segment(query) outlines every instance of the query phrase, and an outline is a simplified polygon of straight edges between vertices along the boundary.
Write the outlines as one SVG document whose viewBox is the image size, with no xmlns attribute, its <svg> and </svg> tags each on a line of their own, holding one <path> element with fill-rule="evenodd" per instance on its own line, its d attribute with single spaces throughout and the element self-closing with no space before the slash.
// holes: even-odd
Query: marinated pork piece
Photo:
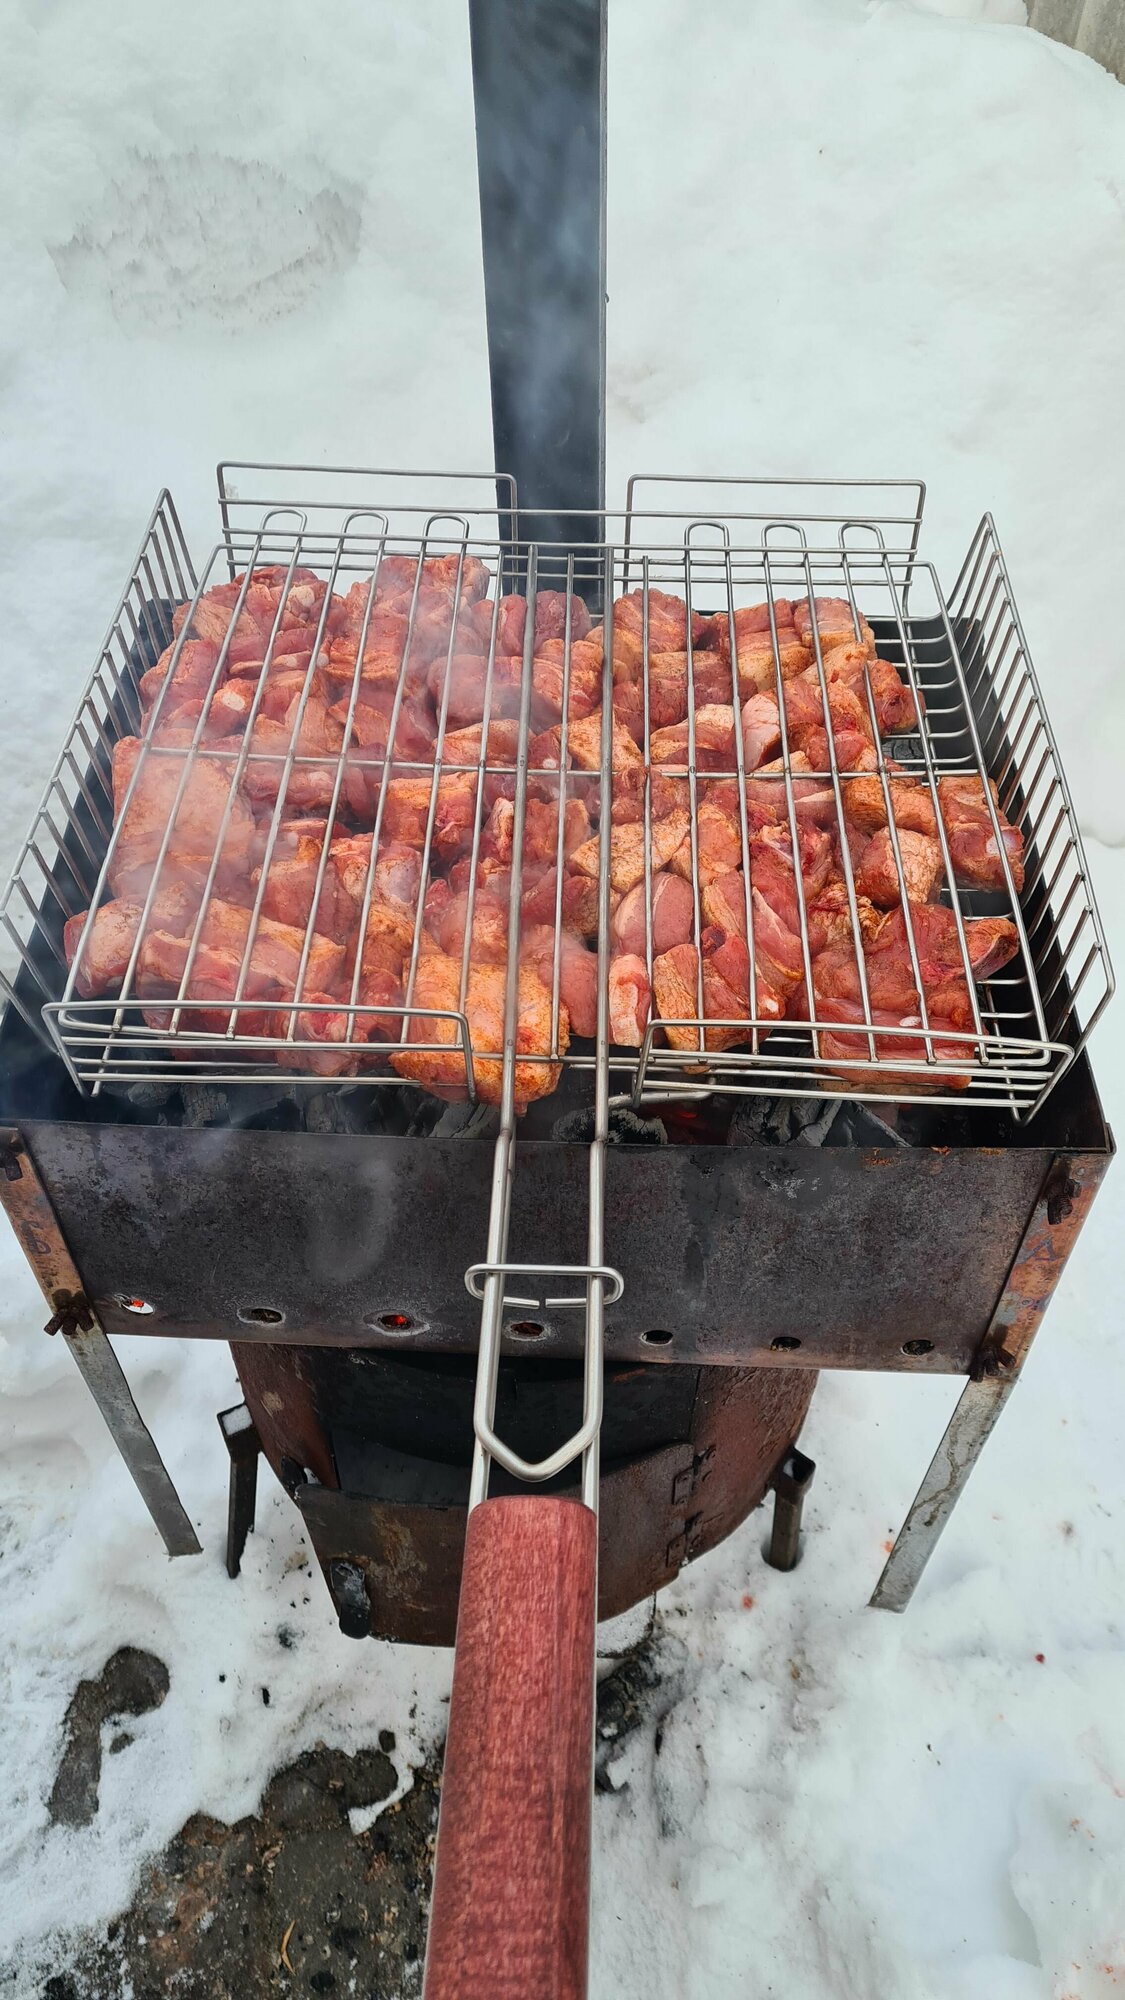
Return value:
<svg viewBox="0 0 1125 2000">
<path fill-rule="evenodd" d="M 598 1007 L 598 961 L 596 951 L 591 951 L 571 932 L 564 930 L 559 933 L 559 995 L 567 1013 L 571 1034 L 593 1039 L 597 1033 Z M 551 925 L 537 925 L 523 930 L 520 941 L 520 960 L 534 969 L 548 993 L 553 993 L 555 953 L 555 934 Z"/>
<path fill-rule="evenodd" d="M 845 683 L 827 680 L 828 725 L 825 720 L 825 705 L 818 677 L 814 673 L 797 676 L 787 684 L 784 697 L 785 722 L 790 749 L 803 751 L 814 770 L 829 773 L 834 758 L 836 769 L 847 771 L 874 767 L 877 761 L 869 713 Z"/>
<path fill-rule="evenodd" d="M 655 766 L 667 766 L 686 771 L 689 767 L 691 746 L 694 739 L 695 767 L 698 771 L 730 771 L 736 768 L 736 753 L 734 745 L 735 710 L 730 705 L 710 704 L 696 709 L 691 723 L 686 720 L 670 728 L 657 731 L 650 738 L 650 761 Z"/>
<path fill-rule="evenodd" d="M 757 983 L 784 1001 L 803 978 L 804 964 L 799 931 L 793 931 L 752 882 L 750 898 L 750 914 L 753 931 L 753 958 Z M 703 890 L 703 911 L 710 936 L 722 932 L 727 939 L 747 940 L 745 880 L 743 873 L 731 873 L 718 878 Z"/>
<path fill-rule="evenodd" d="M 691 882 L 695 866 L 700 884 L 706 884 L 740 866 L 743 858 L 742 832 L 737 808 L 729 809 L 711 793 L 697 803 L 694 853 L 689 819 L 681 844 L 668 860 L 669 868 Z M 688 820 L 687 814 L 677 816 Z"/>
<path fill-rule="evenodd" d="M 743 735 L 744 770 L 748 773 L 756 770 L 768 760 L 774 758 L 780 749 L 781 729 L 779 705 L 774 695 L 767 692 L 758 692 L 745 701 L 741 710 L 741 723 Z"/>
<path fill-rule="evenodd" d="M 704 933 L 702 956 L 704 1021 L 749 1021 L 749 961 L 745 942 L 712 926 Z M 700 956 L 693 944 L 681 944 L 655 961 L 653 971 L 653 994 L 669 1045 L 679 1050 L 700 1051 L 700 1029 L 666 1024 L 673 1021 L 699 1021 L 698 985 Z M 749 1038 L 749 1029 L 737 1026 L 703 1029 L 704 1048 L 710 1051 L 735 1047 Z M 771 1023 L 784 1015 L 783 1001 L 761 979 L 757 987 L 758 1019 Z"/>
<path fill-rule="evenodd" d="M 77 967 L 73 988 L 80 999 L 115 995 L 120 991 L 140 929 L 145 899 L 118 899 L 103 904 L 97 910 Z M 165 931 L 177 935 L 190 934 L 199 906 L 199 895 L 183 885 L 156 892 L 145 931 Z M 74 966 L 89 912 L 84 910 L 64 925 L 63 942 L 68 967 Z"/>
<path fill-rule="evenodd" d="M 873 656 L 875 651 L 874 636 L 870 626 L 861 614 L 854 615 L 848 599 L 818 596 L 814 601 L 816 630 L 822 658 L 838 646 L 860 644 Z M 812 650 L 814 619 L 807 599 L 800 599 L 794 603 L 794 624 L 801 640 Z"/>
<path fill-rule="evenodd" d="M 910 1092 L 922 1090 L 959 1091 L 967 1089 L 971 1078 L 961 1071 L 928 1067 L 920 1013 L 912 1010 L 899 1015 L 892 1011 L 872 1008 L 873 1040 L 878 1071 L 871 1069 L 871 1044 L 860 1005 L 832 997 L 817 1001 L 817 1022 L 835 1024 L 835 1030 L 821 1026 L 819 1041 L 821 1057 L 832 1064 L 834 1072 L 843 1082 L 862 1088 Z M 956 1034 L 952 1024 L 930 1014 L 935 1064 L 972 1062 L 976 1044 Z M 895 1062 L 919 1067 L 894 1069 Z"/>
<path fill-rule="evenodd" d="M 898 843 L 907 898 L 912 902 L 922 904 L 935 899 L 940 893 L 944 874 L 942 853 L 938 841 L 927 835 L 902 829 L 898 831 Z M 880 907 L 892 909 L 900 903 L 902 890 L 889 830 L 884 828 L 873 836 L 864 849 L 855 877 L 856 890 Z"/>
<path fill-rule="evenodd" d="M 610 839 L 610 882 L 614 890 L 622 895 L 645 879 L 645 832 L 643 827 L 631 824 L 613 828 Z M 663 867 L 681 847 L 690 826 L 687 812 L 678 812 L 652 823 L 650 841 L 650 868 L 655 871 Z M 569 856 L 570 871 L 598 879 L 601 837 L 594 836 Z"/>
<path fill-rule="evenodd" d="M 883 735 L 903 734 L 917 727 L 917 711 L 912 691 L 892 663 L 871 655 L 863 644 L 853 642 L 835 646 L 823 655 L 824 672 L 830 681 L 837 680 L 848 686 L 866 710 L 869 688 L 879 733 Z"/>
<path fill-rule="evenodd" d="M 425 898 L 425 928 L 442 953 L 461 961 L 469 915 L 470 895 L 468 889 L 454 890 L 446 880 L 431 882 Z M 472 899 L 471 962 L 504 964 L 508 954 L 509 904 L 507 888 L 502 894 L 480 882 Z"/>
<path fill-rule="evenodd" d="M 263 1036 L 272 1033 L 270 1012 L 242 1002 L 290 1001 L 313 991 L 335 993 L 344 970 L 344 947 L 313 932 L 299 994 L 297 984 L 305 942 L 305 931 L 261 915 L 256 926 L 237 1016 L 237 1033 Z M 231 1002 L 237 990 L 251 929 L 250 911 L 213 898 L 206 907 L 184 999 Z M 175 997 L 187 972 L 191 946 L 190 939 L 152 931 L 143 940 L 137 966 L 136 989 L 141 999 Z M 226 1034 L 233 1015 L 227 1009 L 186 1009 L 181 1025 L 182 1033 Z M 144 1010 L 149 1025 L 165 1027 L 171 1017 L 165 1010 Z"/>
<path fill-rule="evenodd" d="M 944 776 L 938 783 L 939 800 L 957 884 L 971 888 L 1005 890 L 1008 886 L 992 820 L 979 776 Z M 1001 835 L 1014 888 L 1018 894 L 1024 886 L 1024 836 L 996 807 Z M 997 788 L 991 780 L 988 787 L 996 806 Z"/>
<path fill-rule="evenodd" d="M 568 679 L 566 673 L 565 648 L 563 639 L 549 639 L 537 645 L 532 668 L 533 690 L 531 706 L 531 727 L 539 732 L 562 720 L 565 694 L 567 716 L 572 721 L 579 721 L 591 715 L 602 704 L 603 664 L 601 646 L 591 641 L 576 641 L 571 646 Z"/>
<path fill-rule="evenodd" d="M 689 680 L 695 706 L 731 703 L 731 675 L 728 662 L 716 653 L 694 652 L 690 677 L 686 652 L 653 655 L 647 683 L 649 733 L 685 721 L 689 705 Z M 645 685 L 640 678 L 615 678 L 613 704 L 615 714 L 636 742 L 643 746 L 645 735 Z"/>
<path fill-rule="evenodd" d="M 863 832 L 872 834 L 887 825 L 887 796 L 888 792 L 896 825 L 900 829 L 921 833 L 937 838 L 937 815 L 929 785 L 906 775 L 888 776 L 886 794 L 879 775 L 863 774 L 850 779 L 844 793 L 845 810 L 850 821 Z"/>
<path fill-rule="evenodd" d="M 568 867 L 563 873 L 561 918 L 563 926 L 580 937 L 596 939 L 599 926 L 599 886 L 596 879 L 573 871 Z M 550 866 L 534 879 L 534 871 L 525 870 L 521 909 L 522 922 L 529 923 L 555 923 L 558 878 L 556 867 Z"/>
<path fill-rule="evenodd" d="M 214 757 L 198 756 L 191 762 L 180 755 L 148 752 L 141 762 L 142 741 L 128 736 L 115 743 L 112 768 L 116 835 L 108 878 L 114 897 L 145 898 L 169 824 L 172 828 L 161 870 L 159 887 L 195 886 L 202 895 L 221 836 L 221 852 L 213 884 L 217 894 L 238 893 L 244 888 L 255 829 L 251 810 L 240 788 L 232 794 L 233 768 Z M 123 803 L 139 762 L 140 768 L 135 790 L 126 810 Z M 225 833 L 219 834 L 229 803 L 230 811 Z M 184 791 L 176 804 L 181 779 Z"/>
<path fill-rule="evenodd" d="M 535 619 L 535 652 L 548 639 L 564 641 L 566 636 L 567 593 L 551 590 L 539 590 L 536 596 Z M 500 601 L 497 632 L 497 651 L 522 657 L 526 626 L 527 598 L 517 594 L 502 597 Z M 571 642 L 584 640 L 591 629 L 590 615 L 583 599 L 575 594 L 569 598 Z"/>
<path fill-rule="evenodd" d="M 559 802 L 528 799 L 525 807 L 523 853 L 525 866 L 533 869 L 557 862 L 560 830 Z M 496 803 L 481 833 L 480 852 L 483 857 L 496 859 L 506 866 L 511 862 L 515 815 L 514 803 L 501 798 Z M 565 859 L 590 840 L 590 825 L 586 807 L 580 799 L 566 799 L 562 814 L 562 851 Z"/>
<path fill-rule="evenodd" d="M 692 938 L 695 919 L 695 902 L 690 882 L 665 870 L 652 875 L 651 886 L 652 953 L 656 957 Z M 611 920 L 611 932 L 615 947 L 621 954 L 645 959 L 647 938 L 645 885 L 643 880 L 621 898 Z"/>
<path fill-rule="evenodd" d="M 481 655 L 456 653 L 448 660 L 444 654 L 434 660 L 428 672 L 427 685 L 432 704 L 439 715 L 445 702 L 446 729 L 456 731 L 483 723 L 487 705 L 490 720 L 518 719 L 521 705 L 522 659 L 518 656 L 497 655 L 493 661 L 490 681 L 487 660 Z"/>
<path fill-rule="evenodd" d="M 799 822 L 834 827 L 836 823 L 835 795 L 829 779 L 812 775 L 813 767 L 804 751 L 796 750 L 789 755 L 789 771 L 796 816 Z M 787 824 L 789 815 L 784 759 L 779 757 L 761 766 L 745 783 L 745 795 L 748 811 L 753 813 L 761 824 L 772 823 Z"/>
<path fill-rule="evenodd" d="M 448 862 L 470 849 L 477 818 L 475 777 L 467 773 L 455 773 L 437 780 L 431 852 L 436 862 Z M 423 848 L 434 782 L 431 776 L 393 777 L 384 788 L 383 832 L 388 839 Z"/>
<path fill-rule="evenodd" d="M 643 666 L 644 592 L 638 589 L 615 601 L 613 608 L 613 678 L 637 678 Z M 651 588 L 648 594 L 648 654 L 683 653 L 687 644 L 687 606 L 682 598 Z M 692 642 L 697 643 L 708 621 L 694 613 L 692 619 Z"/>
<path fill-rule="evenodd" d="M 275 1060 L 280 1067 L 331 1078 L 354 1074 L 358 1067 L 356 1053 L 340 1046 L 348 1041 L 349 1015 L 334 996 L 313 992 L 306 997 L 306 1006 L 296 1012 L 296 1021 L 290 1034 L 293 1010 L 278 1010 L 273 1017 L 272 1034 L 286 1045 L 275 1051 Z M 301 1042 L 317 1044 L 314 1049 L 297 1047 Z M 360 1037 L 357 1025 L 351 1036 L 353 1042 Z"/>
<path fill-rule="evenodd" d="M 645 959 L 637 954 L 621 952 L 615 955 L 611 961 L 608 978 L 609 1031 L 611 1042 L 619 1046 L 641 1047 L 651 1014 L 652 1000 Z"/>
<path fill-rule="evenodd" d="M 471 966 L 463 1010 L 468 1022 L 477 1095 L 485 1102 L 499 1102 L 502 1084 L 506 967 L 501 965 Z M 561 1063 L 530 1058 L 551 1056 L 551 995 L 531 966 L 520 967 L 515 1076 L 516 1108 L 521 1114 L 529 1102 L 556 1089 L 561 1075 Z M 411 1048 L 391 1054 L 391 1066 L 398 1074 L 453 1102 L 467 1096 L 467 1076 L 457 1020 L 411 1019 L 409 1042 L 441 1044 L 437 1052 Z M 461 960 L 437 953 L 426 953 L 419 958 L 411 1005 L 460 1013 Z M 569 1022 L 565 1008 L 560 1004 L 558 1054 L 564 1054 L 569 1044 Z"/>
<path fill-rule="evenodd" d="M 414 944 L 414 927 L 411 915 L 400 906 L 373 900 L 369 907 L 360 966 L 356 987 L 356 1000 L 363 1008 L 393 1008 L 402 1004 L 404 968 Z M 373 1044 L 402 1041 L 406 1032 L 405 1019 L 400 1013 L 388 1012 L 357 1016 L 356 1038 Z"/>
<path fill-rule="evenodd" d="M 219 658 L 218 647 L 205 640 L 184 640 L 174 667 L 172 663 L 176 648 L 175 642 L 164 650 L 156 664 L 141 677 L 139 687 L 143 712 L 147 717 L 153 709 L 170 673 L 171 677 L 159 710 L 161 720 L 170 721 L 177 712 L 193 706 L 198 715 L 215 673 Z"/>
</svg>

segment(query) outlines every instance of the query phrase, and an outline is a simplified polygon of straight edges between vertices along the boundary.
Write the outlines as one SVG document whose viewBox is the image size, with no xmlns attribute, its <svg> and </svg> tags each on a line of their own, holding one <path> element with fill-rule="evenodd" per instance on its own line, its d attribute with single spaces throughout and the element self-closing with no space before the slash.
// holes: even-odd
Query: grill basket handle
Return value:
<svg viewBox="0 0 1125 2000">
<path fill-rule="evenodd" d="M 426 1963 L 425 2000 L 585 2000 L 586 1984 L 593 1743 L 597 1520 L 592 1510 L 574 1499 L 523 1495 L 485 1500 L 469 1512 Z"/>
</svg>

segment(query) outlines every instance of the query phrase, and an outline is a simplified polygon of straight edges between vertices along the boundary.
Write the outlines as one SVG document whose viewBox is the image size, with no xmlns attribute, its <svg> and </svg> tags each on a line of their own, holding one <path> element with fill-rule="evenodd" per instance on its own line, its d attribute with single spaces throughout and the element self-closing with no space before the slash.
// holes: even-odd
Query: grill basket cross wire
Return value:
<svg viewBox="0 0 1125 2000">
<path fill-rule="evenodd" d="M 196 580 L 170 496 L 161 495 L 103 649 L 0 908 L 0 924 L 22 967 L 14 998 L 88 1094 L 140 1082 L 253 1082 L 284 1072 L 296 1084 L 344 1074 L 371 1087 L 412 1081 L 387 1065 L 397 1053 L 451 1064 L 471 1097 L 499 1098 L 505 1047 L 469 1020 L 483 825 L 495 796 L 519 794 L 512 836 L 524 851 L 527 799 L 554 802 L 550 1044 L 521 1050 L 520 1062 L 588 1071 L 594 1095 L 605 1059 L 622 1099 L 636 1104 L 709 1092 L 787 1097 L 839 1089 L 843 1039 L 848 1095 L 873 1101 L 994 1106 L 1029 1119 L 1091 1033 L 1113 984 L 1073 808 L 1030 662 L 991 518 L 982 521 L 948 601 L 917 547 L 921 508 L 884 511 L 846 512 L 856 490 L 818 481 L 788 493 L 767 481 L 705 482 L 713 510 L 686 511 L 703 481 L 672 485 L 679 509 L 638 510 L 632 481 L 626 516 L 606 516 L 606 542 L 561 548 L 499 541 L 495 513 L 293 499 L 239 503 L 223 467 L 223 535 Z M 589 803 L 602 778 L 571 753 L 574 701 L 575 644 L 568 610 L 552 710 L 536 685 L 520 712 L 519 755 L 493 752 L 491 722 L 513 715 L 512 690 L 497 674 L 499 595 L 530 573 L 604 598 L 608 625 L 618 593 L 640 591 L 643 790 L 639 871 L 634 828 L 614 832 L 610 900 L 643 881 L 646 977 L 653 981 L 654 781 L 679 788 L 690 820 L 678 866 L 691 881 L 696 997 L 680 1022 L 648 1016 L 636 1047 L 568 1040 L 560 1002 L 569 798 Z M 973 1019 L 954 1036 L 929 1020 L 912 925 L 905 934 L 920 1005 L 883 1054 L 867 987 L 860 912 L 844 814 L 857 772 L 841 768 L 830 728 L 822 769 L 796 774 L 787 736 L 776 602 L 828 596 L 844 600 L 906 682 L 918 713 L 909 733 L 880 741 L 869 677 L 866 692 L 894 871 L 905 902 L 906 872 L 889 781 L 906 775 L 929 794 Z M 796 854 L 804 791 L 819 783 L 840 859 L 862 1001 L 853 1021 L 790 1020 L 760 1006 L 747 787 L 771 784 Z M 434 687 L 437 739 L 425 755 L 399 753 L 415 681 L 412 660 L 423 571 L 418 567 L 384 743 L 365 749 L 351 737 L 364 691 L 364 648 L 384 564 L 401 555 L 453 558 L 458 593 L 468 565 L 486 564 L 496 590 L 485 654 L 479 751 L 449 753 L 459 671 L 457 623 L 452 624 Z M 313 937 L 334 833 L 348 833 L 357 799 L 372 830 L 358 934 L 365 937 L 388 840 L 388 800 L 400 814 L 408 787 L 421 866 L 400 995 L 364 1001 L 358 952 L 343 991 L 317 991 Z M 768 780 L 748 774 L 741 728 L 723 764 L 699 754 L 693 612 L 724 623 L 736 658 L 735 612 L 764 600 L 773 652 L 781 754 Z M 231 669 L 230 644 L 254 567 L 313 572 L 328 584 L 300 691 L 281 727 L 262 713 L 281 617 L 282 592 L 242 735 L 216 738 L 208 706 Z M 746 1018 L 707 1019 L 700 943 L 706 923 L 699 807 L 717 784 L 735 801 L 750 985 Z M 222 777 L 223 796 L 179 985 L 156 1009 L 144 987 L 143 941 L 158 917 L 180 813 L 201 768 Z M 327 824 L 294 981 L 265 1011 L 253 992 L 267 883 L 286 819 L 311 809 Z M 96 909 L 112 891 L 125 819 L 146 787 L 164 819 L 123 981 L 112 997 L 83 997 L 81 971 Z M 222 1009 L 195 973 L 207 941 L 208 899 L 222 894 L 230 839 L 247 790 L 258 810 L 256 881 L 236 981 Z M 431 864 L 460 814 L 468 885 L 458 991 L 438 1008 L 417 996 Z M 653 763 L 651 615 L 660 591 L 688 606 L 686 742 L 677 762 Z M 244 579 L 197 721 L 185 729 L 160 729 L 164 707 L 198 602 L 226 576 Z M 993 778 L 983 786 L 1004 884 L 1001 893 L 957 888 L 938 793 L 944 777 Z M 365 598 L 353 677 L 336 710 L 343 727 L 329 745 L 306 722 L 332 595 L 355 586 Z M 978 988 L 969 967 L 965 921 L 999 913 L 1014 921 L 1019 947 L 1009 966 Z M 167 675 L 147 718 L 137 684 L 172 633 L 171 607 L 186 602 Z M 1027 879 L 1018 895 L 1001 832 L 1001 812 L 1023 834 Z M 804 990 L 813 995 L 805 888 L 795 868 Z M 557 768 L 528 751 L 551 715 L 559 715 Z M 609 906 L 599 901 L 599 991 L 607 979 Z M 131 766 L 120 758 L 114 798 L 114 741 L 144 729 Z M 87 911 L 79 943 L 67 970 L 61 926 Z M 812 616 L 815 684 L 827 698 L 825 658 Z M 805 501 L 804 511 L 746 509 L 760 498 Z M 603 708 L 616 670 L 606 653 Z M 611 794 L 621 778 L 611 739 Z M 741 706 L 733 678 L 725 700 Z"/>
</svg>

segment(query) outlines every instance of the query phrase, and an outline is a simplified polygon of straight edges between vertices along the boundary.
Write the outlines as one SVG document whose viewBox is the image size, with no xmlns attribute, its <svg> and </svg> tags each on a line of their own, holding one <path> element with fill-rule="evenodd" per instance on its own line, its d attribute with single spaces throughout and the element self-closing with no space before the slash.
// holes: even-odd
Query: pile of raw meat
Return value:
<svg viewBox="0 0 1125 2000">
<path fill-rule="evenodd" d="M 468 1018 L 478 1095 L 499 1096 L 508 944 L 516 763 L 527 607 L 524 597 L 488 598 L 489 572 L 477 558 L 392 556 L 325 606 L 326 584 L 307 569 L 264 568 L 213 589 L 175 614 L 176 641 L 141 681 L 142 733 L 116 743 L 109 900 L 65 927 L 78 997 L 122 995 L 198 1061 L 210 1035 L 260 1039 L 262 1058 L 323 1077 L 390 1069 L 445 1097 L 466 1093 L 459 1014 Z M 871 1058 L 870 1039 L 846 1031 L 865 1018 L 859 949 L 879 1062 L 924 1060 L 924 1044 L 900 1031 L 928 1021 L 939 1062 L 966 1061 L 973 1018 L 968 979 L 987 979 L 1017 950 L 1016 927 L 1003 916 L 964 921 L 964 954 L 946 887 L 938 809 L 957 886 L 984 890 L 1022 887 L 1022 836 L 999 817 L 1007 872 L 980 779 L 947 774 L 936 789 L 889 764 L 887 787 L 878 772 L 878 738 L 916 727 L 913 693 L 844 600 L 827 598 L 755 607 L 691 621 L 682 599 L 649 590 L 646 659 L 642 592 L 619 598 L 612 610 L 610 1040 L 637 1049 L 651 1020 L 672 1048 L 726 1050 L 786 1019 L 821 1024 L 820 1049 L 842 1075 Z M 543 590 L 536 599 L 522 877 L 516 1094 L 519 1105 L 554 1090 L 571 1038 L 595 1034 L 605 633 L 580 598 Z M 888 816 L 888 794 L 907 897 L 903 899 Z M 814 620 L 828 690 L 825 704 L 815 658 Z M 784 735 L 794 809 L 783 776 Z"/>
</svg>

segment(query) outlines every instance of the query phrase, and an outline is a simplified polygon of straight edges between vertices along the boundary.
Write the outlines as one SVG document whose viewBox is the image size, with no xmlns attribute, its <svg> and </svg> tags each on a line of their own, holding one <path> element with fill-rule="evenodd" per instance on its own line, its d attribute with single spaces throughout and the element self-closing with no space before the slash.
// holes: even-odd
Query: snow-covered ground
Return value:
<svg viewBox="0 0 1125 2000">
<path fill-rule="evenodd" d="M 1125 312 L 1125 92 L 1092 64 L 1022 29 L 1011 0 L 710 0 L 611 0 L 610 490 L 632 469 L 921 474 L 931 483 L 926 548 L 949 577 L 984 506 L 994 508 L 1087 831 L 1125 841 L 1125 697 L 1115 600 L 1125 422 L 1118 351 Z M 777 1994 L 796 2000 L 1105 2000 L 1125 1986 L 1125 1730 L 1122 1196 L 1110 1177 L 1019 1389 L 905 1619 L 867 1612 L 865 1598 L 956 1392 L 946 1382 L 825 1377 L 805 1437 L 818 1463 L 804 1564 L 788 1579 L 762 1565 L 760 1518 L 693 1569 L 661 1601 L 687 1680 L 661 1741 L 633 1737 L 595 1816 L 594 1995 Z M 156 488 L 171 483 L 194 543 L 212 539 L 211 468 L 220 455 L 436 466 L 487 464 L 489 432 L 465 17 L 459 0 L 414 8 L 356 0 L 178 8 L 2 0 L 5 170 L 0 459 L 5 507 L 0 867 L 16 847 Z M 441 1731 L 448 1657 L 354 1646 L 335 1631 L 289 1502 L 267 1491 L 238 1586 L 222 1571 L 225 1459 L 213 1415 L 235 1392 L 225 1348 L 122 1341 L 121 1357 L 201 1534 L 204 1556 L 167 1564 L 66 1354 L 42 1337 L 39 1294 L 8 1237 L 0 1240 L 0 1756 L 9 1781 L 0 1832 L 0 1938 L 5 1958 L 121 1905 L 139 1866 L 199 1807 L 229 1819 L 254 1807 L 265 1775 L 318 1737 L 356 1747 L 386 1725 L 415 1756 Z M 172 1673 L 169 1697 L 103 1771 L 100 1812 L 89 1831 L 47 1830 L 45 1806 L 73 1685 L 125 1642 L 156 1650 Z M 1090 856 L 1116 956 L 1125 959 L 1125 851 L 1093 842 Z M 1094 1049 L 1107 1111 L 1125 1120 L 1125 1066 L 1109 1026 Z"/>
</svg>

